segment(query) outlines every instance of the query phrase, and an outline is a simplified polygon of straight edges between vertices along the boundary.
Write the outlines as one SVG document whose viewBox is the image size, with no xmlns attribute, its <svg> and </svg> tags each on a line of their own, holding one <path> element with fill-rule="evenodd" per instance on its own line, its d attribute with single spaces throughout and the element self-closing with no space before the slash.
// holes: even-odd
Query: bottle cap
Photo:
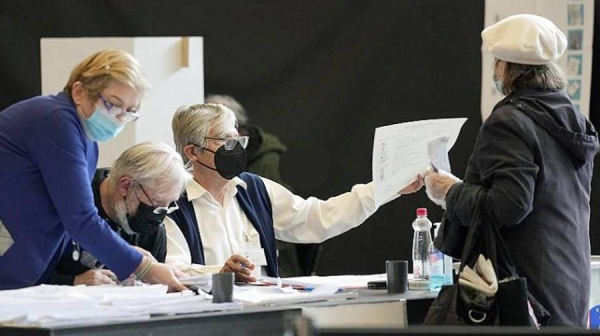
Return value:
<svg viewBox="0 0 600 336">
<path fill-rule="evenodd" d="M 427 208 L 417 208 L 416 212 L 417 216 L 427 216 Z"/>
</svg>

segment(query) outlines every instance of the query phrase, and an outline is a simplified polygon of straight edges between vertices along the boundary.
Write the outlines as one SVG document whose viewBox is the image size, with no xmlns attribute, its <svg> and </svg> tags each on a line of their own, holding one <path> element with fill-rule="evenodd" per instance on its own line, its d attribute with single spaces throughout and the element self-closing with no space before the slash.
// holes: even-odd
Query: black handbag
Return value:
<svg viewBox="0 0 600 336">
<path fill-rule="evenodd" d="M 467 264 L 472 268 L 476 262 L 480 253 L 492 261 L 499 282 L 497 292 L 493 298 L 485 298 L 469 293 L 470 289 L 462 286 L 457 283 L 450 286 L 443 286 L 438 295 L 428 310 L 424 323 L 428 325 L 493 325 L 538 327 L 545 324 L 549 317 L 549 313 L 528 293 L 526 279 L 518 276 L 510 253 L 496 225 L 490 218 L 486 218 L 482 203 L 478 202 L 469 227 L 461 227 L 467 231 L 463 246 L 460 248 L 461 262 L 459 274 Z M 466 232 L 451 231 L 445 232 L 454 232 L 454 239 L 460 239 Z M 452 246 L 452 242 L 442 242 L 438 246 Z M 444 239 L 453 239 L 447 234 Z M 455 246 L 454 253 L 459 249 Z"/>
</svg>

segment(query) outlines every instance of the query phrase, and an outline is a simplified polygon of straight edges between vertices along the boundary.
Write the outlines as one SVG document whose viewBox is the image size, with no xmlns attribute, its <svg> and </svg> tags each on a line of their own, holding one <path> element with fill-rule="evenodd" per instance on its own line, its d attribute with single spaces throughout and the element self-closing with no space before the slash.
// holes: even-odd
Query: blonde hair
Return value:
<svg viewBox="0 0 600 336">
<path fill-rule="evenodd" d="M 135 145 L 124 151 L 117 159 L 114 163 L 108 176 L 109 184 L 112 188 L 116 188 L 120 178 L 127 176 L 133 180 L 154 191 L 156 196 L 162 198 L 166 198 L 170 197 L 176 193 L 180 195 L 191 176 L 185 168 L 181 158 L 173 148 L 159 141 L 147 141 Z"/>
<path fill-rule="evenodd" d="M 115 80 L 121 83 L 128 85 L 136 91 L 140 97 L 144 96 L 151 87 L 142 73 L 141 67 L 135 58 L 128 53 L 121 50 L 111 49 L 97 52 L 89 56 L 77 65 L 72 71 L 68 81 L 63 90 L 70 96 L 73 84 L 78 81 L 82 83 L 90 97 L 95 98 L 99 96 L 102 90 L 106 88 L 111 80 Z"/>
<path fill-rule="evenodd" d="M 176 149 L 187 164 L 189 163 L 183 151 L 184 147 L 190 144 L 198 146 L 205 147 L 207 143 L 205 137 L 209 136 L 210 129 L 215 129 L 216 133 L 212 136 L 221 137 L 226 137 L 227 133 L 231 131 L 231 128 L 237 128 L 237 120 L 234 112 L 229 108 L 221 104 L 197 104 L 180 107 L 175 113 L 172 120 L 172 127 Z"/>
</svg>

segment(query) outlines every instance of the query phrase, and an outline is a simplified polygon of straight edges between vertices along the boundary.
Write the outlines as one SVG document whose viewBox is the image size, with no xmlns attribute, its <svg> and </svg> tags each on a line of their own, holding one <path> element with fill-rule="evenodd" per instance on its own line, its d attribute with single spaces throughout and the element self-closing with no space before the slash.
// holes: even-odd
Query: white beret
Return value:
<svg viewBox="0 0 600 336">
<path fill-rule="evenodd" d="M 481 34 L 483 42 L 484 48 L 493 54 L 497 59 L 513 63 L 533 65 L 547 64 L 560 58 L 563 54 L 567 45 L 567 39 L 563 33 L 552 21 L 540 16 L 529 14 L 520 14 L 508 17 L 491 26 L 484 29 Z"/>
</svg>

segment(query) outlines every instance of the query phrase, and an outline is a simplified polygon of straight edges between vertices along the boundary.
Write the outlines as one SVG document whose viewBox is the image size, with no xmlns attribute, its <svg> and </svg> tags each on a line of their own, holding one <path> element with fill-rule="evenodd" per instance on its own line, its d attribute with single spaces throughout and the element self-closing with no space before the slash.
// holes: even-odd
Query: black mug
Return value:
<svg viewBox="0 0 600 336">
<path fill-rule="evenodd" d="M 233 302 L 233 288 L 234 284 L 235 274 L 231 272 L 224 273 L 218 273 L 212 275 L 212 288 L 211 293 L 213 297 L 213 303 Z"/>
<path fill-rule="evenodd" d="M 386 263 L 387 287 L 388 293 L 403 293 L 407 291 L 408 287 L 408 261 L 404 260 L 387 260 Z"/>
</svg>

